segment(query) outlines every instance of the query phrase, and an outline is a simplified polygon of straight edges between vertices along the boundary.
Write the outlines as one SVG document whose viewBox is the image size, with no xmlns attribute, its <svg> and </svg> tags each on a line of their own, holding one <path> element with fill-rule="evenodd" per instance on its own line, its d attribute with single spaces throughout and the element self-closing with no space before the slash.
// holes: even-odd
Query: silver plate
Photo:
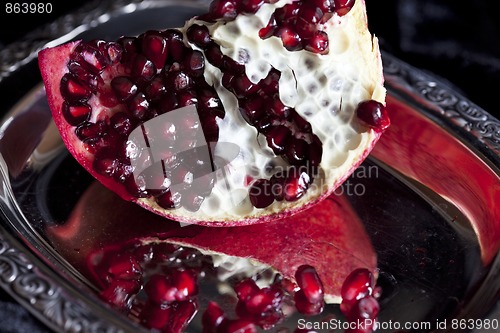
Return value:
<svg viewBox="0 0 500 333">
<path fill-rule="evenodd" d="M 374 152 L 365 165 L 377 165 L 383 174 L 377 180 L 350 179 L 378 192 L 371 195 L 351 198 L 351 202 L 365 222 L 368 231 L 373 238 L 384 271 L 389 275 L 401 273 L 402 278 L 397 295 L 402 295 L 406 286 L 425 285 L 410 292 L 416 298 L 431 294 L 432 305 L 447 308 L 434 310 L 441 313 L 438 319 L 500 317 L 499 309 L 494 310 L 500 288 L 500 257 L 498 253 L 500 216 L 494 202 L 488 202 L 488 196 L 498 198 L 500 179 L 500 122 L 442 81 L 384 53 L 383 58 L 386 83 L 393 108 L 407 108 L 410 115 L 418 116 L 438 137 L 442 137 L 446 146 L 454 147 L 467 158 L 469 167 L 482 169 L 492 186 L 487 188 L 471 187 L 477 201 L 473 206 L 443 189 L 448 180 L 461 180 L 466 172 L 469 179 L 465 186 L 475 184 L 475 173 L 461 165 L 443 165 L 448 178 L 440 178 L 421 167 L 391 156 L 391 148 L 402 146 L 403 153 L 410 147 L 395 134 L 389 135 Z M 34 89 L 26 89 L 22 98 L 3 115 L 0 143 L 0 169 L 1 173 L 0 206 L 4 218 L 0 228 L 0 285 L 43 322 L 56 331 L 101 332 L 136 332 L 144 330 L 128 318 L 107 307 L 96 295 L 96 288 L 56 250 L 44 232 L 51 213 L 47 206 L 48 201 L 61 202 L 65 194 L 52 188 L 50 177 L 37 177 L 60 171 L 60 163 L 68 158 L 49 125 L 50 115 L 41 83 L 33 80 Z M 78 38 L 97 38 L 114 39 L 123 34 L 134 35 L 144 30 L 165 28 L 165 21 L 170 26 L 177 26 L 207 5 L 207 1 L 123 1 L 91 2 L 79 11 L 55 22 L 1 51 L 0 84 L 22 75 L 21 71 L 33 65 L 38 50 L 49 45 L 54 45 Z M 404 279 L 426 269 L 409 266 L 415 263 L 405 259 L 404 248 L 421 246 L 434 250 L 428 256 L 430 270 L 422 274 L 416 284 L 405 285 Z M 411 303 L 408 296 L 402 300 L 389 300 L 384 317 L 397 316 L 411 320 L 426 320 L 428 315 L 408 317 L 403 306 L 429 306 L 422 302 Z M 481 264 L 477 238 L 471 225 L 490 228 L 492 237 L 483 240 L 487 246 L 497 249 L 487 266 Z M 430 144 L 431 153 L 415 150 L 415 162 L 447 155 L 441 141 Z M 419 239 L 417 233 L 430 227 L 436 240 L 460 239 L 456 244 L 439 244 L 437 249 L 430 246 L 431 241 Z M 443 260 L 464 260 L 457 270 L 442 271 L 436 270 Z M 432 229 L 431 225 L 409 227 L 410 222 L 423 220 L 440 224 L 443 228 Z M 380 216 L 380 206 L 392 213 L 387 223 Z M 453 296 L 452 306 L 433 299 Z M 401 238 L 401 233 L 410 235 L 405 243 L 398 244 L 395 240 Z M 479 221 L 485 209 L 490 211 L 489 219 Z M 77 198 L 79 188 L 77 183 L 70 194 Z M 399 207 L 394 201 L 405 199 L 407 204 Z M 455 284 L 460 291 L 442 287 Z M 382 231 L 387 233 L 386 238 L 376 238 Z M 378 189 L 388 184 L 385 192 Z M 464 214 L 464 207 L 472 210 Z M 401 124 L 400 129 L 409 129 Z"/>
</svg>

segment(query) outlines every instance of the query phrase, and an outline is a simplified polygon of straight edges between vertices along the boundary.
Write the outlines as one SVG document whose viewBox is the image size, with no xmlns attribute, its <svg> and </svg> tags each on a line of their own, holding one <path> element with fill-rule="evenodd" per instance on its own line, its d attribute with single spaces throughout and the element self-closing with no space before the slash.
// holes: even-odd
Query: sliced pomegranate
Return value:
<svg viewBox="0 0 500 333">
<path fill-rule="evenodd" d="M 102 183 L 123 198 L 176 221 L 216 226 L 252 224 L 279 219 L 306 209 L 329 196 L 365 158 L 389 123 L 383 108 L 385 93 L 378 45 L 367 29 L 364 1 L 326 1 L 214 0 L 208 13 L 187 22 L 183 28 L 146 32 L 136 37 L 123 37 L 116 41 L 76 41 L 39 52 L 39 64 L 54 120 L 68 149 L 80 164 Z M 270 183 L 277 186 L 278 194 L 268 191 Z M 283 182 L 272 182 L 277 174 L 284 175 Z M 366 101 L 377 103 L 377 107 L 362 107 Z M 246 182 L 250 176 L 257 182 Z"/>
</svg>

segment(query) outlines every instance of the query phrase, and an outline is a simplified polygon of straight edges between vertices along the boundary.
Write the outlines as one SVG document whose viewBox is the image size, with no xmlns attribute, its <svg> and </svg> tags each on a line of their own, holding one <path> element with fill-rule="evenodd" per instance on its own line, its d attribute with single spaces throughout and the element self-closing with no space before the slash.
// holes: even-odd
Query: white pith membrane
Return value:
<svg viewBox="0 0 500 333">
<path fill-rule="evenodd" d="M 199 221 L 205 224 L 221 225 L 216 222 L 246 221 L 242 223 L 265 222 L 268 215 L 279 214 L 285 216 L 330 193 L 345 179 L 366 156 L 381 134 L 358 125 L 355 114 L 356 106 L 362 101 L 373 99 L 383 103 L 385 99 L 378 42 L 368 31 L 364 2 L 358 0 L 347 15 L 340 17 L 336 14 L 322 27 L 329 37 L 329 54 L 321 55 L 304 50 L 291 52 L 285 49 L 280 38 L 274 37 L 263 40 L 258 35 L 260 29 L 266 26 L 275 10 L 293 1 L 281 0 L 274 4 L 264 4 L 255 15 L 239 14 L 234 21 L 226 22 L 220 21 L 212 24 L 194 19 L 190 20 L 181 30 L 184 34 L 189 26 L 196 24 L 208 26 L 212 38 L 220 45 L 223 53 L 236 61 L 242 53 L 249 54 L 245 72 L 252 82 L 256 83 L 267 76 L 272 67 L 281 72 L 280 87 L 280 98 L 285 105 L 293 108 L 310 123 L 314 134 L 318 136 L 324 146 L 320 172 L 304 196 L 295 202 L 277 201 L 264 209 L 254 208 L 249 199 L 247 177 L 268 179 L 278 170 L 288 169 L 288 163 L 272 151 L 268 146 L 264 135 L 258 135 L 257 130 L 243 119 L 239 111 L 237 98 L 221 84 L 222 72 L 207 61 L 204 75 L 207 82 L 215 87 L 227 113 L 232 115 L 219 120 L 219 142 L 230 142 L 240 147 L 240 154 L 221 170 L 217 170 L 217 181 L 210 195 L 206 197 L 198 212 L 191 212 L 181 207 L 171 211 L 165 211 L 153 199 L 145 198 L 138 200 L 141 205 L 164 214 L 173 214 L 177 219 L 188 222 Z M 224 156 L 224 151 L 218 151 L 216 146 L 214 154 Z M 194 49 L 201 50 L 184 39 Z M 267 167 L 272 163 L 274 168 Z"/>
</svg>

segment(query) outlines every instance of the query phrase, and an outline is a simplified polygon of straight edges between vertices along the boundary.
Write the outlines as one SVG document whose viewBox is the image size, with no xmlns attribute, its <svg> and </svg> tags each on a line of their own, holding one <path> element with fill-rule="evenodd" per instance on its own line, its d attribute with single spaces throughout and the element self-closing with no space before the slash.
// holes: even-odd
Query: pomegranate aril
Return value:
<svg viewBox="0 0 500 333">
<path fill-rule="evenodd" d="M 193 87 L 194 83 L 191 77 L 186 73 L 182 71 L 174 71 L 168 73 L 166 79 L 167 87 L 176 91 L 181 91 L 189 89 Z"/>
<path fill-rule="evenodd" d="M 305 295 L 303 291 L 304 290 L 298 290 L 294 295 L 295 306 L 300 313 L 303 314 L 311 316 L 312 315 L 317 315 L 323 312 L 324 306 L 324 302 L 320 301 L 321 302 L 310 302 Z"/>
<path fill-rule="evenodd" d="M 247 311 L 255 315 L 262 315 L 269 311 L 279 311 L 281 307 L 281 304 L 283 296 L 281 292 L 276 288 L 271 288 L 267 287 L 260 290 L 252 295 L 244 302 L 246 311 Z"/>
<path fill-rule="evenodd" d="M 90 90 L 80 82 L 76 77 L 69 73 L 66 73 L 61 80 L 60 89 L 62 95 L 65 100 L 69 102 L 84 102 L 88 100 L 92 94 Z"/>
<path fill-rule="evenodd" d="M 367 269 L 363 268 L 359 268 L 350 273 L 346 278 L 342 286 L 341 291 L 342 302 L 352 303 L 371 294 L 375 285 L 375 279 L 372 273 Z"/>
<path fill-rule="evenodd" d="M 317 26 L 321 19 L 323 15 L 323 13 L 320 8 L 312 6 L 307 6 L 303 5 L 300 9 L 297 14 L 297 19 L 295 27 L 297 32 L 300 36 L 302 38 L 306 39 L 311 37 L 317 29 Z"/>
<path fill-rule="evenodd" d="M 260 290 L 256 283 L 253 279 L 249 278 L 247 278 L 237 283 L 234 287 L 234 289 L 239 300 L 245 301 Z"/>
<path fill-rule="evenodd" d="M 156 329 L 160 330 L 164 328 L 169 322 L 171 315 L 172 310 L 170 306 L 159 305 L 151 302 L 147 302 L 140 314 L 141 323 L 145 326 L 150 329 Z"/>
<path fill-rule="evenodd" d="M 280 72 L 273 68 L 269 73 L 267 77 L 259 82 L 259 86 L 264 94 L 265 95 L 274 95 L 279 92 L 279 81 L 281 76 Z"/>
<path fill-rule="evenodd" d="M 380 308 L 378 301 L 372 296 L 367 296 L 357 301 L 353 307 L 349 315 L 349 319 L 353 320 L 358 319 L 376 319 L 379 312 Z"/>
<path fill-rule="evenodd" d="M 258 120 L 256 125 L 255 126 L 260 133 L 267 135 L 274 129 L 273 124 L 273 119 L 267 115 L 265 115 L 260 119 Z M 273 139 L 269 139 L 267 140 L 271 140 Z"/>
<path fill-rule="evenodd" d="M 220 68 L 223 66 L 223 58 L 224 56 L 221 50 L 220 51 L 220 46 L 214 42 L 211 42 L 207 47 L 205 51 L 205 55 L 208 61 L 213 65 Z"/>
<path fill-rule="evenodd" d="M 217 333 L 218 328 L 224 319 L 224 313 L 217 303 L 213 302 L 214 301 L 209 301 L 207 307 L 202 316 L 202 324 L 204 333 Z"/>
<path fill-rule="evenodd" d="M 133 295 L 137 293 L 140 289 L 140 285 L 137 281 L 129 280 L 113 280 L 107 287 L 100 292 L 100 297 L 109 304 L 113 305 L 120 309 L 126 308 L 128 302 Z"/>
<path fill-rule="evenodd" d="M 119 63 L 122 58 L 123 50 L 122 46 L 119 44 L 115 42 L 108 42 L 106 46 L 106 53 L 108 57 L 110 64 L 115 64 Z"/>
<path fill-rule="evenodd" d="M 132 70 L 131 74 L 133 78 L 134 78 L 139 82 L 144 83 L 152 80 L 155 75 L 157 71 L 155 66 L 153 62 L 143 55 L 139 54 L 135 56 L 132 66 Z"/>
<path fill-rule="evenodd" d="M 192 51 L 190 50 L 187 54 L 184 63 L 183 61 L 184 67 L 184 68 L 189 76 L 190 75 L 195 78 L 202 77 L 204 72 L 205 66 L 205 59 L 202 53 L 201 52 L 196 50 Z"/>
<path fill-rule="evenodd" d="M 197 212 L 200 208 L 202 204 L 205 199 L 205 197 L 199 194 L 192 191 L 189 191 L 182 194 L 181 205 L 186 209 L 189 211 L 193 212 Z"/>
<path fill-rule="evenodd" d="M 130 280 L 140 280 L 142 273 L 142 269 L 139 263 L 133 256 L 122 255 L 115 257 L 108 269 L 109 278 L 113 279 Z"/>
<path fill-rule="evenodd" d="M 378 101 L 372 100 L 368 100 L 359 104 L 357 108 L 357 117 L 364 123 L 368 126 L 376 130 L 381 132 L 386 130 L 390 125 L 390 120 L 386 109 L 384 105 Z"/>
<path fill-rule="evenodd" d="M 113 175 L 114 179 L 121 183 L 125 183 L 128 178 L 132 176 L 134 170 L 132 166 L 128 164 L 123 163 L 119 163 L 115 170 L 114 174 Z"/>
<path fill-rule="evenodd" d="M 292 109 L 283 104 L 279 97 L 279 96 L 278 92 L 277 94 L 273 95 L 272 102 L 271 100 L 270 112 L 278 118 L 281 119 L 287 119 L 290 117 Z"/>
<path fill-rule="evenodd" d="M 209 12 L 213 18 L 217 19 L 230 20 L 234 19 L 238 15 L 236 0 L 213 0 L 210 5 Z"/>
<path fill-rule="evenodd" d="M 84 103 L 74 104 L 72 105 L 65 101 L 62 106 L 62 113 L 65 119 L 69 124 L 73 126 L 77 126 L 89 120 L 91 113 L 91 108 L 88 104 Z"/>
<path fill-rule="evenodd" d="M 324 293 L 323 289 L 323 285 L 321 280 L 315 268 L 309 265 L 301 265 L 297 270 L 295 274 L 295 278 L 298 285 L 304 294 L 307 300 L 311 303 L 323 302 Z"/>
<path fill-rule="evenodd" d="M 340 16 L 344 16 L 345 15 L 351 10 L 354 5 L 356 0 L 333 0 L 334 4 L 334 9 L 336 13 Z"/>
<path fill-rule="evenodd" d="M 178 95 L 178 99 L 179 107 L 182 107 L 190 105 L 194 105 L 198 103 L 198 98 L 197 100 L 196 92 L 192 90 L 188 90 L 183 92 Z"/>
<path fill-rule="evenodd" d="M 160 35 L 159 31 L 147 31 L 142 37 L 142 50 L 145 57 L 152 61 L 156 68 L 163 68 L 165 64 L 168 54 L 167 43 L 166 38 Z"/>
<path fill-rule="evenodd" d="M 71 61 L 69 62 L 67 67 L 74 77 L 78 78 L 79 82 L 86 85 L 93 93 L 96 93 L 99 87 L 99 86 L 103 84 L 103 79 L 98 75 L 93 73 L 88 70 L 88 66 L 83 65 L 76 61 Z"/>
<path fill-rule="evenodd" d="M 302 139 L 292 138 L 289 145 L 285 148 L 285 155 L 287 160 L 291 165 L 295 165 L 297 166 L 305 164 L 308 152 L 308 145 L 306 141 Z"/>
<path fill-rule="evenodd" d="M 209 31 L 207 27 L 202 25 L 193 25 L 188 28 L 188 29 L 186 33 L 189 41 L 193 43 L 202 49 L 205 49 L 211 41 L 211 37 Z"/>
<path fill-rule="evenodd" d="M 173 209 L 181 207 L 181 194 L 178 192 L 168 191 L 156 197 L 156 201 L 158 205 L 165 209 Z"/>
<path fill-rule="evenodd" d="M 120 76 L 113 78 L 111 82 L 111 86 L 116 96 L 120 102 L 124 102 L 128 100 L 134 96 L 138 92 L 138 87 L 131 81 L 129 77 L 123 76 Z"/>
<path fill-rule="evenodd" d="M 272 129 L 266 136 L 267 142 L 269 146 L 274 152 L 277 155 L 284 153 L 286 147 L 289 139 L 291 135 L 291 132 L 289 128 L 283 125 L 279 125 Z"/>
<path fill-rule="evenodd" d="M 301 167 L 295 168 L 296 167 L 289 169 L 288 174 L 283 187 L 284 199 L 287 201 L 295 201 L 301 198 L 305 194 L 311 183 L 312 179 L 308 172 L 306 172 L 305 168 Z"/>
<path fill-rule="evenodd" d="M 286 5 L 281 8 L 278 8 L 275 12 L 275 17 L 278 24 L 288 23 L 294 25 L 296 21 L 297 15 L 302 5 L 302 1 L 296 1 L 294 2 Z"/>
<path fill-rule="evenodd" d="M 200 109 L 204 110 L 213 109 L 222 110 L 222 112 L 224 112 L 222 103 L 220 99 L 214 91 L 206 89 L 202 89 L 204 90 L 199 91 L 197 95 L 198 99 L 198 105 Z"/>
<path fill-rule="evenodd" d="M 176 62 L 180 63 L 184 59 L 185 53 L 187 49 L 184 43 L 182 34 L 179 30 L 175 29 L 167 29 L 162 34 L 166 37 L 167 41 L 167 46 L 169 53 L 169 58 L 171 62 Z"/>
<path fill-rule="evenodd" d="M 291 116 L 292 120 L 300 131 L 306 133 L 312 133 L 312 128 L 310 123 L 303 118 L 294 110 L 291 111 Z"/>
<path fill-rule="evenodd" d="M 151 101 L 156 101 L 160 99 L 161 97 L 167 93 L 167 88 L 166 90 L 165 84 L 161 76 L 159 76 L 159 75 L 155 77 L 145 89 L 144 92 L 147 98 Z"/>
<path fill-rule="evenodd" d="M 272 192 L 271 182 L 266 179 L 259 179 L 252 184 L 249 191 L 249 197 L 251 202 L 254 207 L 262 209 L 267 207 L 271 205 L 274 201 L 274 196 Z"/>
<path fill-rule="evenodd" d="M 111 126 L 118 134 L 123 136 L 126 137 L 130 134 L 135 127 L 135 123 L 131 118 L 129 115 L 124 112 L 117 112 L 111 117 L 109 121 Z"/>
<path fill-rule="evenodd" d="M 334 8 L 334 5 L 333 0 L 311 0 L 311 5 L 314 6 L 315 6 L 321 10 L 324 14 L 333 12 Z"/>
<path fill-rule="evenodd" d="M 80 140 L 84 141 L 90 139 L 99 137 L 105 134 L 107 130 L 107 125 L 103 122 L 92 123 L 90 122 L 86 122 L 80 125 L 79 125 L 75 131 L 75 133 Z"/>
<path fill-rule="evenodd" d="M 104 56 L 98 49 L 93 47 L 89 44 L 93 43 L 91 42 L 87 43 L 80 43 L 74 50 L 73 54 L 77 55 L 77 60 L 82 61 L 88 64 L 95 74 L 100 73 L 103 69 L 109 65 L 108 60 Z M 102 41 L 94 41 L 94 43 L 101 43 L 106 43 Z"/>
<path fill-rule="evenodd" d="M 166 327 L 166 332 L 173 333 L 180 333 L 184 332 L 197 313 L 198 311 L 198 304 L 192 300 L 187 301 L 179 302 L 173 306 L 172 310 L 172 314 L 169 322 Z"/>
<path fill-rule="evenodd" d="M 134 117 L 140 120 L 142 120 L 146 117 L 149 107 L 149 102 L 146 97 L 143 93 L 139 93 L 136 95 L 127 103 L 128 109 Z"/>
<path fill-rule="evenodd" d="M 328 36 L 325 32 L 321 31 L 318 31 L 314 33 L 314 35 L 306 42 L 305 47 L 305 49 L 314 53 L 321 54 L 325 54 L 328 52 L 329 44 Z"/>
<path fill-rule="evenodd" d="M 250 98 L 243 100 L 240 104 L 240 112 L 243 118 L 251 125 L 255 125 L 264 112 L 263 107 L 264 102 L 262 98 Z"/>
<path fill-rule="evenodd" d="M 162 304 L 171 302 L 175 301 L 175 294 L 176 290 L 172 287 L 168 278 L 166 275 L 154 274 L 156 275 L 151 276 L 144 286 L 144 290 L 149 298 L 149 300 L 157 304 Z"/>
<path fill-rule="evenodd" d="M 259 30 L 259 37 L 262 39 L 266 39 L 271 37 L 275 35 L 276 32 L 278 27 L 277 23 L 275 19 L 275 15 L 273 14 L 271 17 L 269 22 L 266 27 L 263 28 Z"/>
<path fill-rule="evenodd" d="M 237 76 L 243 76 L 245 73 L 245 66 L 242 64 L 234 60 L 228 56 L 224 55 L 222 58 L 222 69 L 227 72 L 228 72 Z"/>
<path fill-rule="evenodd" d="M 116 153 L 109 149 L 101 149 L 96 153 L 95 158 L 93 162 L 93 169 L 98 173 L 105 176 L 110 177 L 114 174 L 120 162 L 116 158 Z"/>
<path fill-rule="evenodd" d="M 179 101 L 176 95 L 172 94 L 166 94 L 162 97 L 161 97 L 157 104 L 161 113 L 165 113 L 172 110 L 177 109 L 179 105 Z"/>
<path fill-rule="evenodd" d="M 251 13 L 256 13 L 264 3 L 264 0 L 241 0 L 240 3 L 241 8 L 244 12 Z"/>
<path fill-rule="evenodd" d="M 278 29 L 276 34 L 282 39 L 283 46 L 289 51 L 297 51 L 303 49 L 302 40 L 298 33 L 296 31 L 292 26 L 286 25 L 279 28 Z"/>
<path fill-rule="evenodd" d="M 232 83 L 233 89 L 237 97 L 241 98 L 252 95 L 253 94 L 258 90 L 258 86 L 252 83 L 248 77 L 244 74 L 238 77 L 235 77 Z"/>
</svg>

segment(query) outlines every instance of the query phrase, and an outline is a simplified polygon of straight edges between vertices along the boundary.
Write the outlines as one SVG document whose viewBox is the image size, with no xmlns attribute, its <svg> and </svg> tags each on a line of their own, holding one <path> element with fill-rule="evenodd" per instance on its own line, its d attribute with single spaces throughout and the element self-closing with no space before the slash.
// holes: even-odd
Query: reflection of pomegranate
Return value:
<svg viewBox="0 0 500 333">
<path fill-rule="evenodd" d="M 188 21 L 183 28 L 146 32 L 137 37 L 122 37 L 117 42 L 95 41 L 78 41 L 40 51 L 39 63 L 53 117 L 70 152 L 97 179 L 122 197 L 174 220 L 209 225 L 247 224 L 272 220 L 303 210 L 327 197 L 367 155 L 389 122 L 382 105 L 385 96 L 377 40 L 367 32 L 364 1 L 214 0 L 208 13 Z"/>
<path fill-rule="evenodd" d="M 284 220 L 251 226 L 220 228 L 210 228 L 199 226 L 189 226 L 166 231 L 161 235 L 131 239 L 95 250 L 86 259 L 88 275 L 101 289 L 101 297 L 113 306 L 137 316 L 145 326 L 166 331 L 182 332 L 199 311 L 205 332 L 232 332 L 240 327 L 252 332 L 258 327 L 265 329 L 273 328 L 295 312 L 305 315 L 317 315 L 323 312 L 326 303 L 339 302 L 341 294 L 345 300 L 342 305 L 354 303 L 364 291 L 363 286 L 370 288 L 370 297 L 373 288 L 376 258 L 364 229 L 344 198 L 333 197 L 318 204 L 314 209 Z M 203 290 L 214 290 L 213 285 L 217 286 L 222 295 L 211 295 L 209 304 L 202 301 L 206 297 L 199 297 Z M 369 277 L 369 281 L 353 278 L 351 272 L 361 271 Z M 260 247 L 254 246 L 258 238 Z"/>
</svg>

